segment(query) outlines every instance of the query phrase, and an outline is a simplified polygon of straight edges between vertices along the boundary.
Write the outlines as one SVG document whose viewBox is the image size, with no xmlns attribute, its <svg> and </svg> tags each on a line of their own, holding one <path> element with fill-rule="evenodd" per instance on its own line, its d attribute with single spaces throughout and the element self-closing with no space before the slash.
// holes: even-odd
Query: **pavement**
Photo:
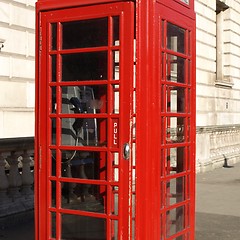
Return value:
<svg viewBox="0 0 240 240">
<path fill-rule="evenodd" d="M 197 174 L 196 197 L 196 236 L 195 240 L 240 240 L 240 163 L 224 168 L 216 169 L 210 172 Z M 34 240 L 34 223 L 33 216 L 26 222 L 21 222 L 8 228 L 0 228 L 0 240 Z"/>
<path fill-rule="evenodd" d="M 240 240 L 240 163 L 223 168 L 216 169 L 210 172 L 197 174 L 196 205 L 196 240 Z"/>
</svg>

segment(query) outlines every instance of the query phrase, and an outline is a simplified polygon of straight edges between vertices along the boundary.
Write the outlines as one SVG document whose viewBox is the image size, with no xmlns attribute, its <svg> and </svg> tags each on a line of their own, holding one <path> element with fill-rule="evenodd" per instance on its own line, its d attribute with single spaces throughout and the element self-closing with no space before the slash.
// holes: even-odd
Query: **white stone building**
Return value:
<svg viewBox="0 0 240 240">
<path fill-rule="evenodd" d="M 226 163 L 240 161 L 240 63 L 240 0 L 195 0 L 195 6 L 197 25 L 197 31 L 196 36 L 197 42 L 196 47 L 197 62 L 196 77 L 197 85 L 196 89 L 197 93 L 196 108 L 197 113 L 196 120 L 197 125 L 196 158 L 198 171 L 208 170 L 223 165 L 225 159 L 230 160 Z"/>
<path fill-rule="evenodd" d="M 229 160 L 228 163 L 240 161 L 240 57 L 240 0 L 195 0 L 195 7 L 197 23 L 197 67 L 196 71 L 197 87 L 197 98 L 196 102 L 197 116 L 197 142 L 196 155 L 197 171 L 204 171 L 223 165 L 225 159 Z M 34 89 L 35 63 L 34 59 L 35 51 L 35 0 L 0 0 L 0 44 L 4 45 L 0 53 L 0 138 L 21 137 L 34 135 Z"/>
<path fill-rule="evenodd" d="M 0 138 L 6 138 L 32 136 L 34 135 L 34 108 L 35 86 L 34 87 L 35 72 L 35 0 L 0 0 L 0 42 L 1 46 L 4 45 L 1 49 L 0 56 Z"/>
</svg>

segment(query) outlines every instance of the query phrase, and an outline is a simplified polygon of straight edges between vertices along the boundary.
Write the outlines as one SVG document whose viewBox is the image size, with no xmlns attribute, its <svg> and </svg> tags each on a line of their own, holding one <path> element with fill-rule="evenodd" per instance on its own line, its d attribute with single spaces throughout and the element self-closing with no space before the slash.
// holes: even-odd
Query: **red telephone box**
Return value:
<svg viewBox="0 0 240 240">
<path fill-rule="evenodd" d="M 55 239 L 77 239 L 81 240 L 106 239 L 135 239 L 194 240 L 195 198 L 195 18 L 193 0 L 155 0 L 137 1 L 101 0 L 39 0 L 37 4 L 36 57 L 36 125 L 35 159 L 36 164 L 35 183 L 36 240 Z"/>
</svg>

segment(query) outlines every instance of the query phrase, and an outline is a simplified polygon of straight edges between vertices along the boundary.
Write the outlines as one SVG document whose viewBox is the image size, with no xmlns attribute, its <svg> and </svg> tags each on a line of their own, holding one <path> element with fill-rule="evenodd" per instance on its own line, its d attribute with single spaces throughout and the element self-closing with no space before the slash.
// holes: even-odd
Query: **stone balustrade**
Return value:
<svg viewBox="0 0 240 240">
<path fill-rule="evenodd" d="M 30 210 L 34 208 L 34 193 L 33 189 L 34 179 L 33 173 L 34 165 L 33 152 L 34 154 L 34 137 L 24 137 L 22 138 L 18 138 L 0 139 L 0 218 L 18 213 L 24 212 Z"/>
<path fill-rule="evenodd" d="M 226 125 L 224 126 L 219 126 L 199 127 L 197 128 L 196 143 L 196 168 L 197 172 L 203 172 L 215 169 L 215 168 L 222 167 L 226 162 L 230 165 L 240 161 L 240 125 Z"/>
</svg>

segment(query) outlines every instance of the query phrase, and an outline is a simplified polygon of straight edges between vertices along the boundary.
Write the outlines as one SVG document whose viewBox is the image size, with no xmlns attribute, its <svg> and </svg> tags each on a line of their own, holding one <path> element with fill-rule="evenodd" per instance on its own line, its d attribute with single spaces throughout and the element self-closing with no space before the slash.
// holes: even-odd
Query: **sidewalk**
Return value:
<svg viewBox="0 0 240 240">
<path fill-rule="evenodd" d="M 240 240 L 240 162 L 231 167 L 217 169 L 211 172 L 197 174 L 196 209 L 196 240 Z M 18 224 L 6 229 L 0 229 L 0 240 L 34 240 L 34 223 L 32 218 L 27 222 Z M 145 240 L 149 239 L 141 239 Z"/>
<path fill-rule="evenodd" d="M 240 240 L 240 162 L 228 168 L 220 168 L 210 172 L 197 174 L 197 181 L 196 200 L 197 198 L 196 207 L 196 240 Z"/>
</svg>

